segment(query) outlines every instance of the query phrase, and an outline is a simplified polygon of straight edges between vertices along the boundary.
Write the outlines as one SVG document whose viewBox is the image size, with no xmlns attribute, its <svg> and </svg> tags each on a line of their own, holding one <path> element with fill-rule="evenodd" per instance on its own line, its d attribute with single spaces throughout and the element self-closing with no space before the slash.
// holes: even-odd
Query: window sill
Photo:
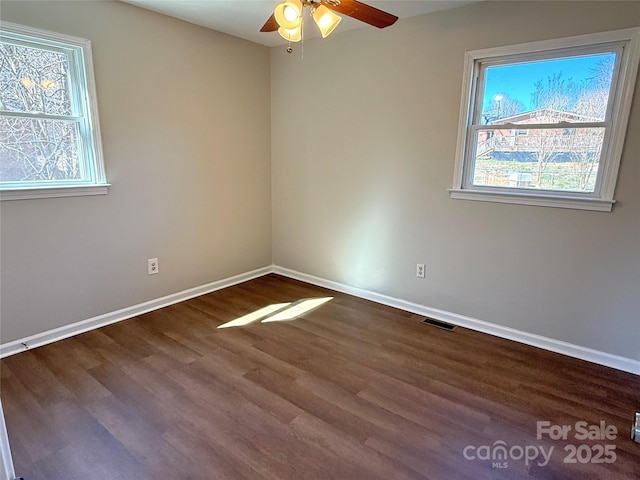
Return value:
<svg viewBox="0 0 640 480">
<path fill-rule="evenodd" d="M 502 192 L 461 189 L 449 189 L 451 198 L 456 199 L 515 204 L 586 210 L 610 212 L 615 201 L 581 197 L 546 194 L 538 194 L 523 192 Z"/>
<path fill-rule="evenodd" d="M 100 185 L 70 186 L 30 188 L 20 188 L 0 190 L 0 201 L 16 200 L 35 199 L 63 197 L 82 196 L 104 195 L 108 193 L 108 188 L 111 184 L 104 184 Z"/>
</svg>

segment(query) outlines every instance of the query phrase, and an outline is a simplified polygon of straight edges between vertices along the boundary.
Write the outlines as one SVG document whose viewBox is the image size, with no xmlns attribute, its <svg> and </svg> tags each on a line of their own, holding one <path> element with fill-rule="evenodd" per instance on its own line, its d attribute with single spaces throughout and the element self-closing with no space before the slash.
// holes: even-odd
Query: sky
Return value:
<svg viewBox="0 0 640 480">
<path fill-rule="evenodd" d="M 492 66 L 487 68 L 483 101 L 483 111 L 487 111 L 496 95 L 500 94 L 522 102 L 525 106 L 525 111 L 532 110 L 531 95 L 534 90 L 534 83 L 542 79 L 545 83 L 547 78 L 561 72 L 564 79 L 572 78 L 577 83 L 587 79 L 593 75 L 592 70 L 601 60 L 607 57 L 615 57 L 615 53 L 601 53 L 592 55 L 539 61 L 517 64 Z"/>
</svg>

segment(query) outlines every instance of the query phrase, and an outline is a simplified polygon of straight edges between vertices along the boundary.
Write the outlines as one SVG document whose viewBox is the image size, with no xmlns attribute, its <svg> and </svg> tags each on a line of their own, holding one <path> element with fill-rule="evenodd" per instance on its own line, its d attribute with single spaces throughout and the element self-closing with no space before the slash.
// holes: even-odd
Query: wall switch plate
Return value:
<svg viewBox="0 0 640 480">
<path fill-rule="evenodd" d="M 159 273 L 159 267 L 158 258 L 152 258 L 147 260 L 148 264 L 148 274 L 151 275 Z"/>
<path fill-rule="evenodd" d="M 416 264 L 416 276 L 420 278 L 425 278 L 425 264 Z"/>
</svg>

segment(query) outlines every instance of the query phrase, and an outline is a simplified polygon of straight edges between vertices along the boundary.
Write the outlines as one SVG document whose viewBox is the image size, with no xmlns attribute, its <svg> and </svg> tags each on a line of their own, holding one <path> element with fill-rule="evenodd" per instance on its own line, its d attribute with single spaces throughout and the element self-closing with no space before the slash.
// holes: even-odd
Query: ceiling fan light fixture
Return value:
<svg viewBox="0 0 640 480">
<path fill-rule="evenodd" d="M 291 29 L 287 29 L 281 26 L 278 30 L 278 32 L 282 38 L 291 42 L 298 42 L 302 40 L 302 29 L 299 25 L 299 27 Z"/>
<path fill-rule="evenodd" d="M 301 0 L 285 0 L 285 1 L 277 5 L 274 10 L 274 17 L 279 26 L 287 30 L 293 30 L 300 27 L 303 7 Z"/>
<path fill-rule="evenodd" d="M 320 5 L 314 9 L 312 15 L 315 22 L 320 30 L 322 37 L 325 38 L 330 35 L 340 22 L 342 18 L 334 13 L 329 9 L 323 5 Z"/>
</svg>

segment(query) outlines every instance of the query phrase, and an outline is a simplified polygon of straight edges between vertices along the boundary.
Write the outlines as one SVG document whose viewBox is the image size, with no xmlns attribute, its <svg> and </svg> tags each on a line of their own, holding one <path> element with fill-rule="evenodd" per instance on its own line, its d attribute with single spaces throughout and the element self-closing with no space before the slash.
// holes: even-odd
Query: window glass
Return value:
<svg viewBox="0 0 640 480">
<path fill-rule="evenodd" d="M 26 47 L 10 43 L 5 40 L 0 45 L 0 105 L 3 110 L 17 112 L 40 113 L 69 116 L 73 114 L 71 88 L 71 81 L 67 54 L 36 48 Z"/>
<path fill-rule="evenodd" d="M 0 196 L 1 200 L 106 193 L 106 187 L 91 61 L 90 41 L 83 39 L 2 22 L 0 27 Z"/>
<path fill-rule="evenodd" d="M 485 124 L 494 123 L 546 123 L 604 121 L 606 114 L 617 55 L 615 51 L 597 54 L 502 65 L 487 66 L 484 71 L 485 78 L 482 101 L 482 118 Z M 533 116 L 530 112 L 537 112 Z"/>
<path fill-rule="evenodd" d="M 463 199 L 609 211 L 615 202 L 613 198 L 640 60 L 640 28 L 623 30 L 467 52 L 465 56 L 465 74 L 452 197 Z"/>
<path fill-rule="evenodd" d="M 540 129 L 516 130 L 481 130 L 477 132 L 475 159 L 472 180 L 473 185 L 582 192 L 594 192 L 604 134 L 604 128 L 593 127 L 587 128 Z"/>
<path fill-rule="evenodd" d="M 21 182 L 25 184 L 32 184 L 44 181 L 52 182 L 70 180 L 78 180 L 82 178 L 81 164 L 79 160 L 79 136 L 78 123 L 60 120 L 0 117 L 0 156 L 3 165 L 0 171 L 0 182 Z"/>
</svg>

